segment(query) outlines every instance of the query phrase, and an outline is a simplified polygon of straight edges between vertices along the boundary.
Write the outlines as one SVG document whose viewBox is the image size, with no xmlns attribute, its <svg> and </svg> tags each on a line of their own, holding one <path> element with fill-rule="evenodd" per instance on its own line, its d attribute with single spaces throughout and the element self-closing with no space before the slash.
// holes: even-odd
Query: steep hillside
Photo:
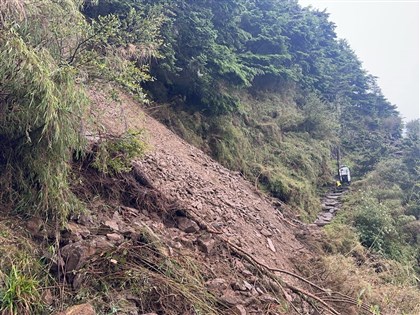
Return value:
<svg viewBox="0 0 420 315">
<path fill-rule="evenodd" d="M 161 25 L 160 32 L 163 41 L 158 58 L 150 60 L 150 72 L 156 80 L 141 83 L 152 99 L 158 103 L 151 113 L 187 140 L 203 149 L 224 165 L 243 174 L 278 198 L 296 206 L 305 220 L 311 221 L 320 209 L 317 200 L 317 191 L 330 183 L 335 172 L 329 160 L 340 150 L 343 160 L 360 177 L 372 170 L 382 157 L 397 151 L 396 144 L 401 138 L 401 120 L 395 106 L 388 102 L 377 85 L 375 77 L 364 70 L 358 58 L 345 41 L 337 39 L 334 26 L 327 13 L 300 7 L 296 1 L 251 0 L 246 2 L 235 0 L 221 2 L 211 0 L 189 1 L 126 1 L 102 0 L 95 4 L 84 6 L 84 13 L 90 18 L 97 19 L 101 15 L 113 14 L 130 21 L 130 10 L 143 10 L 148 14 L 162 13 L 166 18 Z"/>
<path fill-rule="evenodd" d="M 157 1 L 141 0 L 0 0 L 0 215 L 0 314 L 63 314 L 171 314 L 419 314 L 419 279 L 419 121 L 408 124 L 405 138 L 401 133 L 401 121 L 394 107 L 383 96 L 373 76 L 367 74 L 346 42 L 337 40 L 327 13 L 301 8 L 296 1 L 250 0 L 161 0 Z M 312 223 L 321 207 L 320 196 L 335 180 L 335 159 L 339 151 L 356 179 L 346 194 L 335 219 L 322 229 Z"/>
</svg>

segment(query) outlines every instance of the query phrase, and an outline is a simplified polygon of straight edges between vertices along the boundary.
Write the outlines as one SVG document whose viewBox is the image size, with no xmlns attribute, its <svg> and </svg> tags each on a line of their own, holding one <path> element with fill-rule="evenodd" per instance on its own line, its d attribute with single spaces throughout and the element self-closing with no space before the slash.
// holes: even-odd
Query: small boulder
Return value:
<svg viewBox="0 0 420 315">
<path fill-rule="evenodd" d="M 266 237 L 270 237 L 274 234 L 269 231 L 270 230 L 264 229 L 263 229 L 259 232 L 264 236 Z"/>
<path fill-rule="evenodd" d="M 64 239 L 75 242 L 85 239 L 90 235 L 90 231 L 85 227 L 74 222 L 68 222 L 67 226 L 66 227 L 62 232 L 61 230 L 61 235 L 62 239 Z"/>
<path fill-rule="evenodd" d="M 119 227 L 117 221 L 113 219 L 112 220 L 108 220 L 104 222 L 104 225 L 109 228 L 115 231 L 119 231 Z"/>
<path fill-rule="evenodd" d="M 267 238 L 268 247 L 271 248 L 269 249 L 275 253 L 276 251 L 276 250 L 272 241 L 270 238 Z"/>
<path fill-rule="evenodd" d="M 109 233 L 111 234 L 107 234 L 106 236 L 108 240 L 114 243 L 119 243 L 123 241 L 124 239 L 125 238 L 121 235 L 117 233 Z"/>
<path fill-rule="evenodd" d="M 178 228 L 183 231 L 187 233 L 194 233 L 200 230 L 200 229 L 197 223 L 194 221 L 186 217 L 177 217 Z"/>
<path fill-rule="evenodd" d="M 262 294 L 259 298 L 263 303 L 272 303 L 276 304 L 278 303 L 277 299 L 276 299 L 269 294 L 267 293 Z"/>
<path fill-rule="evenodd" d="M 66 272 L 70 272 L 79 269 L 87 260 L 87 259 L 95 253 L 95 249 L 85 243 L 79 242 L 78 243 L 74 243 L 64 246 L 61 250 L 61 254 L 64 261 L 65 267 Z"/>
<path fill-rule="evenodd" d="M 70 307 L 64 311 L 57 314 L 55 315 L 96 315 L 96 313 L 92 305 L 88 303 L 83 304 L 77 305 Z"/>
<path fill-rule="evenodd" d="M 236 305 L 230 310 L 231 312 L 231 314 L 238 315 L 246 315 L 248 314 L 244 306 L 239 304 L 240 305 Z"/>
<path fill-rule="evenodd" d="M 247 269 L 243 269 L 245 270 L 241 270 L 241 272 L 244 276 L 248 278 L 253 276 L 253 273 Z"/>
<path fill-rule="evenodd" d="M 213 253 L 215 246 L 216 242 L 213 238 L 209 237 L 201 237 L 197 239 L 197 243 L 200 250 L 209 255 L 210 255 Z"/>
<path fill-rule="evenodd" d="M 221 302 L 230 306 L 233 306 L 238 304 L 242 304 L 243 301 L 241 296 L 237 295 L 234 291 L 230 290 L 228 290 L 224 292 L 224 294 L 220 297 Z"/>
<path fill-rule="evenodd" d="M 216 278 L 206 282 L 206 284 L 207 288 L 211 291 L 219 291 L 221 292 L 226 290 L 228 286 L 226 280 L 221 278 Z"/>
<path fill-rule="evenodd" d="M 43 228 L 44 222 L 39 218 L 34 217 L 32 218 L 26 222 L 26 227 L 28 231 L 33 236 L 37 238 L 43 238 L 43 233 L 41 232 Z"/>
<path fill-rule="evenodd" d="M 232 289 L 236 291 L 246 291 L 247 289 L 244 283 L 240 282 L 235 282 L 231 284 Z"/>
<path fill-rule="evenodd" d="M 54 298 L 52 294 L 51 289 L 46 289 L 42 292 L 41 297 L 42 301 L 47 305 L 52 305 L 54 301 Z"/>
</svg>

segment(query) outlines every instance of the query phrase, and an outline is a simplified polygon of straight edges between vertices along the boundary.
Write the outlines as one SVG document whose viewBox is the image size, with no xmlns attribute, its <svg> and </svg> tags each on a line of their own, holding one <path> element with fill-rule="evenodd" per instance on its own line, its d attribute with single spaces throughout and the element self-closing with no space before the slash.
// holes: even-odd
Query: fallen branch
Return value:
<svg viewBox="0 0 420 315">
<path fill-rule="evenodd" d="M 300 276 L 288 271 L 274 268 L 272 268 L 262 263 L 257 260 L 251 255 L 228 240 L 226 239 L 222 239 L 229 245 L 238 253 L 251 263 L 260 267 L 259 269 L 265 274 L 270 277 L 279 280 L 272 271 L 282 272 L 295 277 L 323 291 L 323 292 L 327 292 L 327 290 L 323 289 L 309 281 Z M 335 315 L 341 314 L 337 311 L 327 303 L 320 298 L 302 289 L 296 287 L 282 280 L 282 282 L 286 284 L 292 291 L 305 295 L 315 300 L 320 303 L 331 313 Z"/>
<path fill-rule="evenodd" d="M 301 276 L 287 270 L 275 268 L 270 267 L 263 263 L 259 262 L 256 258 L 228 240 L 224 238 L 221 239 L 225 242 L 239 254 L 255 266 L 256 264 L 260 270 L 264 271 L 263 273 L 268 276 L 284 283 L 293 291 L 304 295 L 320 303 L 332 314 L 339 315 L 340 313 L 327 303 L 328 301 L 333 302 L 344 303 L 358 306 L 369 314 L 373 315 L 376 314 L 369 310 L 369 306 L 364 303 L 361 304 L 355 299 L 339 292 L 333 292 L 330 290 L 325 289 L 308 280 Z M 286 274 L 298 279 L 311 286 L 317 289 L 326 295 L 326 297 L 319 297 L 307 291 L 300 288 L 294 286 L 275 276 L 275 272 Z M 332 295 L 337 295 L 342 298 L 335 297 Z M 283 292 L 284 296 L 285 294 L 284 290 Z"/>
<path fill-rule="evenodd" d="M 296 274 L 286 270 L 274 268 L 268 266 L 263 263 L 262 263 L 257 260 L 251 255 L 228 240 L 223 240 L 228 243 L 230 246 L 234 247 L 237 252 L 238 250 L 242 254 L 247 257 L 255 263 L 259 265 L 272 272 L 277 272 L 286 274 L 296 278 L 314 287 L 323 292 L 328 293 L 331 291 L 325 289 L 318 286 L 312 282 Z"/>
</svg>

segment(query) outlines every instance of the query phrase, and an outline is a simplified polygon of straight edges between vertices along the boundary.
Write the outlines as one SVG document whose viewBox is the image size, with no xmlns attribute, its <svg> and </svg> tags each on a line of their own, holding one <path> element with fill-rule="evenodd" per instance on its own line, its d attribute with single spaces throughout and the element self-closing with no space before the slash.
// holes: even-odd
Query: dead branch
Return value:
<svg viewBox="0 0 420 315">
<path fill-rule="evenodd" d="M 264 274 L 276 280 L 280 280 L 286 285 L 294 292 L 300 293 L 313 299 L 322 304 L 330 313 L 336 315 L 341 314 L 337 311 L 327 303 L 320 298 L 302 289 L 296 287 L 288 283 L 283 280 L 277 278 L 273 271 L 282 272 L 288 274 L 297 278 L 325 292 L 328 290 L 323 289 L 309 281 L 300 276 L 288 271 L 274 268 L 272 268 L 262 263 L 257 260 L 251 255 L 228 240 L 227 239 L 223 239 L 226 243 L 230 245 L 234 250 L 248 261 L 259 268 Z"/>
</svg>

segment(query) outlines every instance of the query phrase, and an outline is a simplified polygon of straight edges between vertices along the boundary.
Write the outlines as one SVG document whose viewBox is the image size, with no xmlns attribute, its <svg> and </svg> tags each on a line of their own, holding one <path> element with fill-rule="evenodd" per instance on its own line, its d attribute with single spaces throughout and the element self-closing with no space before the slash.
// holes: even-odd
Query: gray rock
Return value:
<svg viewBox="0 0 420 315">
<path fill-rule="evenodd" d="M 237 304 L 239 305 L 235 305 L 232 309 L 231 307 L 231 314 L 238 315 L 246 315 L 248 314 L 244 306 Z"/>
<path fill-rule="evenodd" d="M 115 220 L 108 220 L 104 222 L 104 225 L 115 231 L 119 231 L 119 227 L 117 221 Z"/>
<path fill-rule="evenodd" d="M 235 282 L 231 284 L 232 289 L 236 291 L 246 291 L 247 289 L 244 283 L 242 282 Z"/>
<path fill-rule="evenodd" d="M 222 303 L 232 306 L 239 304 L 242 304 L 243 301 L 242 298 L 233 291 L 231 290 L 226 290 L 220 299 Z"/>
<path fill-rule="evenodd" d="M 125 238 L 121 235 L 117 233 L 109 233 L 111 234 L 107 234 L 106 236 L 109 241 L 116 243 L 122 242 L 124 239 Z"/>
<path fill-rule="evenodd" d="M 177 217 L 178 228 L 183 231 L 187 233 L 194 233 L 200 230 L 200 229 L 197 223 L 194 221 L 186 217 Z"/>
<path fill-rule="evenodd" d="M 209 237 L 199 237 L 201 238 L 197 239 L 197 243 L 201 251 L 202 251 L 207 254 L 211 255 L 212 254 L 215 247 L 216 242 L 213 238 Z"/>
<path fill-rule="evenodd" d="M 269 249 L 275 253 L 276 251 L 276 250 L 272 241 L 270 238 L 267 238 L 268 247 L 271 248 Z"/>
<path fill-rule="evenodd" d="M 247 290 L 252 290 L 253 289 L 253 285 L 248 282 L 244 280 L 243 283 Z"/>
<path fill-rule="evenodd" d="M 270 230 L 264 229 L 262 229 L 260 232 L 263 236 L 268 237 L 272 236 L 274 234 L 269 231 Z"/>
<path fill-rule="evenodd" d="M 69 308 L 64 311 L 57 314 L 55 315 L 96 315 L 96 313 L 92 305 L 88 303 L 83 304 L 77 305 L 76 305 Z"/>
<path fill-rule="evenodd" d="M 85 243 L 79 242 L 74 243 L 64 246 L 61 250 L 61 254 L 65 265 L 65 269 L 67 273 L 80 268 L 87 260 L 91 256 L 95 253 L 95 249 Z"/>
<path fill-rule="evenodd" d="M 226 280 L 222 278 L 216 278 L 206 282 L 206 286 L 207 286 L 209 290 L 213 291 L 216 290 L 220 291 L 224 291 L 226 290 L 228 286 Z"/>
</svg>

